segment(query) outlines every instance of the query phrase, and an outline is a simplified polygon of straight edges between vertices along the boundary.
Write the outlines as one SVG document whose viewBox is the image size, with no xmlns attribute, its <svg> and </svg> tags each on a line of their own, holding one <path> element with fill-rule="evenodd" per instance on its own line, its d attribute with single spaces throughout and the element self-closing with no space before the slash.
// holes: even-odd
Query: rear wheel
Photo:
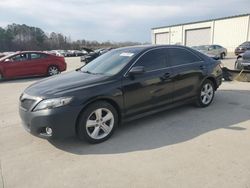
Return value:
<svg viewBox="0 0 250 188">
<path fill-rule="evenodd" d="M 60 71 L 57 66 L 53 66 L 55 65 L 51 66 L 48 68 L 48 75 L 51 76 L 56 75 L 60 73 Z"/>
<path fill-rule="evenodd" d="M 197 98 L 196 105 L 200 107 L 206 107 L 210 105 L 213 100 L 215 91 L 213 82 L 207 79 L 207 80 L 204 81 L 199 91 Z"/>
<path fill-rule="evenodd" d="M 79 121 L 77 127 L 77 131 L 78 137 L 82 140 L 84 140 L 90 143 L 99 143 L 104 141 L 111 137 L 114 131 L 118 124 L 118 115 L 116 109 L 110 104 L 104 101 L 98 101 L 88 106 L 84 112 L 80 115 Z"/>
</svg>

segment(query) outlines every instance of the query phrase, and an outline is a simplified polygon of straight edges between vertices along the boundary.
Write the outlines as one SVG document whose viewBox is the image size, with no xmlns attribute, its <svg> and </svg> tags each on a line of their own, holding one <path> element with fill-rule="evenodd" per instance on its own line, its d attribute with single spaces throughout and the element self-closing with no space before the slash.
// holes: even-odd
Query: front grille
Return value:
<svg viewBox="0 0 250 188">
<path fill-rule="evenodd" d="M 22 99 L 20 103 L 21 103 L 21 107 L 25 109 L 25 110 L 29 110 L 33 107 L 36 102 L 36 100 L 30 99 Z"/>
</svg>

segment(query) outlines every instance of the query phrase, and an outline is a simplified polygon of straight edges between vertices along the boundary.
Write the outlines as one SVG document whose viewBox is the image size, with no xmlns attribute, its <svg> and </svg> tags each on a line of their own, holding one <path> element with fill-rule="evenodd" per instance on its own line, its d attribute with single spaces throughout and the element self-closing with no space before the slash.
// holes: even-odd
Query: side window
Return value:
<svg viewBox="0 0 250 188">
<path fill-rule="evenodd" d="M 221 49 L 222 47 L 218 45 L 214 46 L 217 48 L 215 49 Z"/>
<path fill-rule="evenodd" d="M 28 54 L 20 54 L 18 55 L 14 56 L 10 59 L 14 62 L 18 62 L 27 61 L 28 59 Z"/>
<path fill-rule="evenodd" d="M 201 59 L 195 55 L 188 51 L 184 49 L 178 48 L 173 48 L 168 50 L 169 52 L 169 59 L 172 66 L 175 66 L 187 64 L 195 62 L 201 61 Z"/>
<path fill-rule="evenodd" d="M 155 49 L 150 51 L 145 54 L 137 61 L 136 66 L 143 66 L 145 67 L 145 71 L 151 71 L 163 68 L 167 67 L 166 66 L 166 60 L 167 54 L 165 49 Z"/>
<path fill-rule="evenodd" d="M 41 58 L 41 54 L 35 53 L 31 53 L 30 56 L 31 60 L 40 59 Z"/>
</svg>

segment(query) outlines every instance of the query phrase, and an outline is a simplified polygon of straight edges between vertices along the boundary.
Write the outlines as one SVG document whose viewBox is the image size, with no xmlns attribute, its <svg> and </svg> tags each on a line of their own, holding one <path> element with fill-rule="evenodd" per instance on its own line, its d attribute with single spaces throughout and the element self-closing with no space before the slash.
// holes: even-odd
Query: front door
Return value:
<svg viewBox="0 0 250 188">
<path fill-rule="evenodd" d="M 166 64 L 166 60 L 167 54 L 165 48 L 161 48 L 157 49 L 154 49 L 147 52 L 142 56 L 138 60 L 132 67 L 141 66 L 145 67 L 145 71 L 143 74 L 132 77 L 126 75 L 123 80 L 123 84 L 124 100 L 124 104 L 126 111 L 126 116 L 135 115 L 147 111 L 153 108 L 158 106 L 167 104 L 172 102 L 173 95 L 172 94 L 173 90 L 172 75 L 172 69 Z"/>
<path fill-rule="evenodd" d="M 23 76 L 29 75 L 30 71 L 27 64 L 29 59 L 27 53 L 23 53 L 21 54 L 15 55 L 10 58 L 9 61 L 5 62 L 4 68 L 5 70 L 5 76 L 8 78 L 22 77 Z"/>
</svg>

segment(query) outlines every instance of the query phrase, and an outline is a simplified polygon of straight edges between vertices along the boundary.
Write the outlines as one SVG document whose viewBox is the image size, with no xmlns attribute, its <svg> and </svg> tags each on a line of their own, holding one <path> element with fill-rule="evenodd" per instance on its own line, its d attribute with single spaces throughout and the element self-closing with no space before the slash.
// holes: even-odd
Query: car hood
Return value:
<svg viewBox="0 0 250 188">
<path fill-rule="evenodd" d="M 24 92 L 29 95 L 34 96 L 38 96 L 44 98 L 49 98 L 55 96 L 62 95 L 63 97 L 63 94 L 73 90 L 87 88 L 104 82 L 109 80 L 110 76 L 85 73 L 84 73 L 80 71 L 71 71 L 73 72 L 66 73 L 48 78 L 37 82 L 29 86 Z"/>
</svg>

